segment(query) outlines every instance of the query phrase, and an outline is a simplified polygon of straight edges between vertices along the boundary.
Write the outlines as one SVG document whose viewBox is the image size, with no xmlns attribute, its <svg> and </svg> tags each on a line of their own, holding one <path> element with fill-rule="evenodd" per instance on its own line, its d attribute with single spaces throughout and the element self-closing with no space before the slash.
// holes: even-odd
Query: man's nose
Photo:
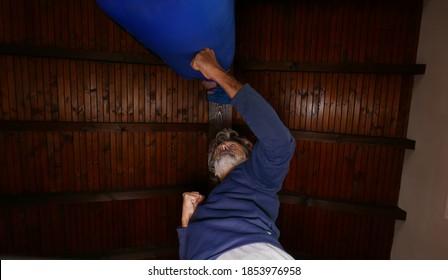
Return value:
<svg viewBox="0 0 448 280">
<path fill-rule="evenodd" d="M 228 150 L 229 148 L 226 143 L 222 143 L 221 146 L 221 150 Z"/>
</svg>

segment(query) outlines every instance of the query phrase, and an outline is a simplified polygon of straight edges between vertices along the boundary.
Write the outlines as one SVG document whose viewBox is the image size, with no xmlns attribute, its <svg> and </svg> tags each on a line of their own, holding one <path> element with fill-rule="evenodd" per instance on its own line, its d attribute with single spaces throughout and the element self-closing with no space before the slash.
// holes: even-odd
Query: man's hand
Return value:
<svg viewBox="0 0 448 280">
<path fill-rule="evenodd" d="M 197 53 L 193 59 L 191 63 L 191 67 L 195 70 L 199 71 L 203 74 L 205 78 L 209 79 L 213 79 L 214 75 L 215 77 L 218 72 L 225 72 L 219 64 L 215 56 L 215 54 L 213 50 L 209 48 L 206 48 Z"/>
<path fill-rule="evenodd" d="M 205 78 L 212 80 L 219 84 L 224 90 L 231 99 L 233 98 L 243 85 L 237 81 L 234 77 L 228 74 L 219 64 L 212 49 L 206 48 L 197 53 L 191 62 L 191 67 L 195 70 L 200 71 Z"/>
<path fill-rule="evenodd" d="M 183 227 L 187 227 L 190 219 L 196 209 L 198 204 L 202 202 L 204 200 L 204 196 L 202 195 L 198 192 L 186 192 L 184 193 L 183 194 L 183 204 L 182 213 L 181 226 Z"/>
</svg>

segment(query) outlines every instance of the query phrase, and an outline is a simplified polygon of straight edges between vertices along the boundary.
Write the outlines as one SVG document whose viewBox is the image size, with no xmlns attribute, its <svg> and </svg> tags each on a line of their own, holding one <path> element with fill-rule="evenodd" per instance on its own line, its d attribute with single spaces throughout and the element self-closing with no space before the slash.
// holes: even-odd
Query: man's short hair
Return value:
<svg viewBox="0 0 448 280">
<path fill-rule="evenodd" d="M 253 145 L 250 141 L 243 137 L 240 137 L 238 133 L 235 130 L 226 128 L 219 132 L 218 132 L 214 139 L 213 139 L 209 145 L 208 154 L 208 168 L 211 173 L 211 179 L 216 182 L 220 180 L 215 174 L 215 167 L 214 154 L 217 147 L 224 142 L 228 141 L 232 141 L 237 143 L 241 145 L 247 158 L 249 158 L 252 151 Z"/>
</svg>

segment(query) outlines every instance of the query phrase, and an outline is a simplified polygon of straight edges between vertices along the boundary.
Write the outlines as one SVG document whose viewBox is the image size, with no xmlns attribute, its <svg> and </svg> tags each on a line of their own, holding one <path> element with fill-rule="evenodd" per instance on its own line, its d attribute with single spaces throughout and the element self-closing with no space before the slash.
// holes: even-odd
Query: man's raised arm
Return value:
<svg viewBox="0 0 448 280">
<path fill-rule="evenodd" d="M 259 140 L 256 145 L 250 160 L 247 164 L 251 165 L 249 169 L 250 175 L 257 180 L 262 182 L 272 188 L 279 188 L 288 170 L 289 165 L 295 146 L 295 141 L 288 128 L 282 123 L 277 114 L 268 102 L 253 89 L 248 85 L 243 85 L 221 68 L 214 55 L 212 49 L 204 49 L 196 55 L 192 62 L 192 67 L 201 72 L 207 78 L 215 81 L 224 89 L 231 99 L 231 103 L 238 111 Z"/>
</svg>

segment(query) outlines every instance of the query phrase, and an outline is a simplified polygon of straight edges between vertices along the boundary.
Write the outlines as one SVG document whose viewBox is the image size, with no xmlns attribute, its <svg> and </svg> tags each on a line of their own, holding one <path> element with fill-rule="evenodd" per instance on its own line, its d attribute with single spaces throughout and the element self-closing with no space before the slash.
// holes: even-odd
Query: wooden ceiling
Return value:
<svg viewBox="0 0 448 280">
<path fill-rule="evenodd" d="M 178 258 L 176 227 L 180 224 L 181 192 L 195 190 L 208 191 L 206 153 L 209 137 L 219 128 L 231 125 L 242 133 L 250 133 L 238 113 L 231 108 L 208 103 L 198 81 L 188 81 L 178 76 L 105 15 L 92 0 L 2 0 L 0 10 L 0 255 L 24 258 L 139 259 L 174 259 Z M 282 245 L 297 258 L 337 259 L 389 259 L 396 220 L 406 218 L 406 212 L 397 207 L 405 149 L 414 149 L 415 142 L 406 138 L 414 75 L 424 74 L 425 66 L 415 64 L 422 9 L 422 0 L 382 0 L 250 1 L 236 0 L 236 53 L 233 71 L 239 80 L 249 83 L 270 102 L 297 139 L 296 151 L 280 197 L 282 203 L 278 220 Z"/>
</svg>

